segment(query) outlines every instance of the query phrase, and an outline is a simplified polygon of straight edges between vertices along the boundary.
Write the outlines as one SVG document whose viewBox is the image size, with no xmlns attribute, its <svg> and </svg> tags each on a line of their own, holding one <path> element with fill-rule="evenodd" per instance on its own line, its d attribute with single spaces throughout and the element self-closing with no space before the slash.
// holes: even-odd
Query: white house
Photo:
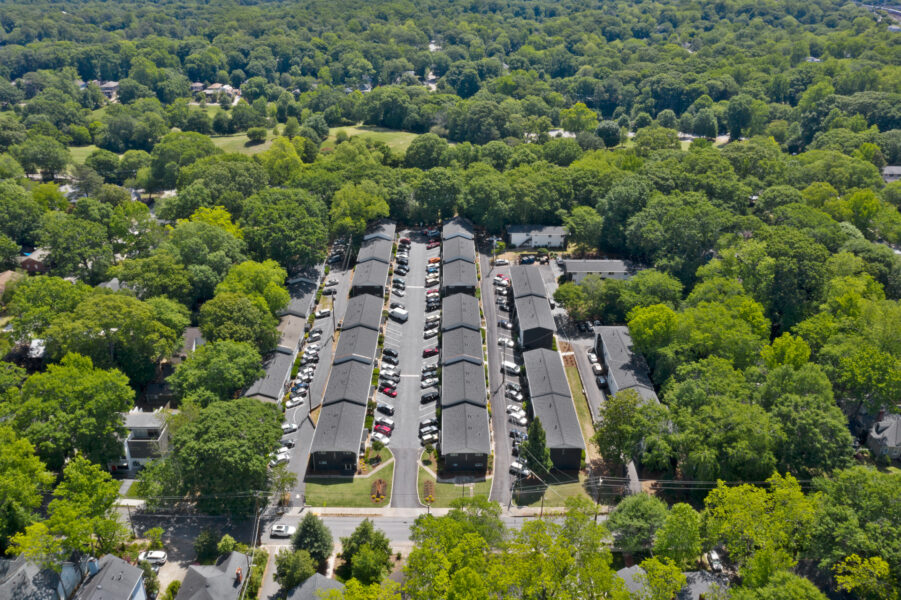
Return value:
<svg viewBox="0 0 901 600">
<path fill-rule="evenodd" d="M 566 278 L 576 283 L 580 283 L 586 276 L 591 274 L 599 276 L 606 279 L 628 279 L 631 275 L 631 270 L 626 263 L 620 260 L 581 260 L 570 259 L 557 262 L 562 266 Z"/>
<path fill-rule="evenodd" d="M 883 168 L 882 175 L 883 179 L 886 184 L 891 183 L 895 181 L 901 180 L 901 166 L 887 166 Z"/>
<path fill-rule="evenodd" d="M 546 225 L 512 225 L 507 227 L 508 239 L 511 247 L 552 248 L 561 248 L 565 246 L 566 232 L 564 226 Z"/>
</svg>

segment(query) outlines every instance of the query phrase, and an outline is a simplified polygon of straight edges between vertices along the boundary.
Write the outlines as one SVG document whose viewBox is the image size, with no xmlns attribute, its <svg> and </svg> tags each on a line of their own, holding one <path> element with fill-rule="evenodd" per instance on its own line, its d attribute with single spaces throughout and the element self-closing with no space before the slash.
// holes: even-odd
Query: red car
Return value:
<svg viewBox="0 0 901 600">
<path fill-rule="evenodd" d="M 399 240 L 400 244 L 407 245 L 411 244 L 411 242 L 410 238 L 404 237 Z"/>
<path fill-rule="evenodd" d="M 388 396 L 393 398 L 397 397 L 397 390 L 387 386 L 383 386 L 380 391 L 384 394 Z"/>
<path fill-rule="evenodd" d="M 376 424 L 374 427 L 375 432 L 376 431 L 384 434 L 390 436 L 392 431 L 390 428 L 384 425 L 380 424 Z"/>
<path fill-rule="evenodd" d="M 440 242 L 436 241 L 432 241 L 427 245 L 427 249 L 431 249 L 436 248 L 440 246 Z"/>
<path fill-rule="evenodd" d="M 426 358 L 433 356 L 435 356 L 439 354 L 439 350 L 436 346 L 431 348 L 427 348 L 423 350 L 423 357 Z"/>
<path fill-rule="evenodd" d="M 434 289 L 427 290 L 426 294 L 438 294 L 439 292 L 440 291 L 436 288 L 432 288 Z"/>
</svg>

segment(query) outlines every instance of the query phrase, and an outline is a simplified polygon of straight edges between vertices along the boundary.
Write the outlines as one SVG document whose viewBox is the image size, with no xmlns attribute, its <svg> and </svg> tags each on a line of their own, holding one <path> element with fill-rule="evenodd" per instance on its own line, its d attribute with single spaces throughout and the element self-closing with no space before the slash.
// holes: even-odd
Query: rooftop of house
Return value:
<svg viewBox="0 0 901 600">
<path fill-rule="evenodd" d="M 460 237 L 471 240 L 474 239 L 474 230 L 472 224 L 466 219 L 462 217 L 455 217 L 444 222 L 442 229 L 442 237 L 445 241 L 456 237 Z"/>
<path fill-rule="evenodd" d="M 129 430 L 138 429 L 160 429 L 164 427 L 166 422 L 163 414 L 159 410 L 151 412 L 141 411 L 136 408 L 124 414 L 124 427 Z"/>
<path fill-rule="evenodd" d="M 390 263 L 392 257 L 393 241 L 389 239 L 385 239 L 381 237 L 374 237 L 366 240 L 362 243 L 357 255 L 357 263 L 360 264 L 368 261 L 375 260 L 386 263 Z"/>
<path fill-rule="evenodd" d="M 460 327 L 444 333 L 442 339 L 442 346 L 441 359 L 444 366 L 449 365 L 461 360 L 466 360 L 475 364 L 482 364 L 483 360 L 482 340 L 481 333 L 465 327 Z"/>
<path fill-rule="evenodd" d="M 371 384 L 372 366 L 356 361 L 348 361 L 333 366 L 330 372 L 323 398 L 323 405 L 346 401 L 354 402 L 365 406 L 368 399 Z"/>
<path fill-rule="evenodd" d="M 459 293 L 444 296 L 442 303 L 442 331 L 448 331 L 460 327 L 465 327 L 476 331 L 480 329 L 481 321 L 478 299 L 469 294 Z"/>
<path fill-rule="evenodd" d="M 367 410 L 366 405 L 347 401 L 341 401 L 330 404 L 323 405 L 316 427 L 310 453 L 341 451 L 355 453 L 359 451 L 362 438 L 362 432 Z"/>
<path fill-rule="evenodd" d="M 475 251 L 474 242 L 470 239 L 462 237 L 454 237 L 443 242 L 441 254 L 442 262 L 446 264 L 458 260 L 462 260 L 474 264 L 476 256 Z"/>
<path fill-rule="evenodd" d="M 116 556 L 108 554 L 100 558 L 97 564 L 98 570 L 96 574 L 90 575 L 75 595 L 74 600 L 126 600 L 130 598 L 133 591 L 143 579 L 143 570 L 136 566 L 130 564 Z"/>
<path fill-rule="evenodd" d="M 887 414 L 884 418 L 873 425 L 869 433 L 870 439 L 877 440 L 886 447 L 901 447 L 901 414 Z"/>
<path fill-rule="evenodd" d="M 527 296 L 515 299 L 516 317 L 518 321 L 520 329 L 527 330 L 542 329 L 553 332 L 555 329 L 555 323 L 550 310 L 550 306 L 546 298 L 534 296 Z"/>
<path fill-rule="evenodd" d="M 535 296 L 547 299 L 547 290 L 540 269 L 533 266 L 529 266 L 517 265 L 510 268 L 510 275 L 514 298 L 518 298 L 526 296 Z"/>
<path fill-rule="evenodd" d="M 459 361 L 442 367 L 441 389 L 441 403 L 442 409 L 461 403 L 467 403 L 482 407 L 486 407 L 486 387 L 484 366 L 465 361 Z"/>
<path fill-rule="evenodd" d="M 567 235 L 564 226 L 554 225 L 541 225 L 525 224 L 523 225 L 511 225 L 507 226 L 507 233 L 510 234 L 515 233 L 553 235 Z"/>
<path fill-rule="evenodd" d="M 465 403 L 451 406 L 443 410 L 441 416 L 441 422 L 440 443 L 442 454 L 465 453 L 477 453 L 486 455 L 490 453 L 490 439 L 487 408 Z"/>
<path fill-rule="evenodd" d="M 342 330 L 346 331 L 358 326 L 376 330 L 380 328 L 383 306 L 383 301 L 380 297 L 370 294 L 360 294 L 349 299 L 347 305 L 344 318 L 342 322 Z"/>
<path fill-rule="evenodd" d="M 375 360 L 378 337 L 378 331 L 364 327 L 359 326 L 349 329 L 343 329 L 340 333 L 334 356 L 334 364 L 336 365 L 352 360 L 369 365 Z"/>
<path fill-rule="evenodd" d="M 330 590 L 344 590 L 344 584 L 334 579 L 329 578 L 319 573 L 315 573 L 300 585 L 288 592 L 286 600 L 319 600 L 320 596 L 317 592 L 321 591 L 326 592 Z"/>
<path fill-rule="evenodd" d="M 563 261 L 563 268 L 566 273 L 624 273 L 629 271 L 628 265 L 623 261 L 615 259 L 593 260 L 586 260 L 568 259 Z"/>
<path fill-rule="evenodd" d="M 442 289 L 455 288 L 475 288 L 478 284 L 478 278 L 476 273 L 475 264 L 463 260 L 458 260 L 444 265 L 441 280 L 441 285 Z"/>
<path fill-rule="evenodd" d="M 355 266 L 353 278 L 352 287 L 360 288 L 385 287 L 388 275 L 389 265 L 380 261 L 371 260 Z"/>
<path fill-rule="evenodd" d="M 381 238 L 393 242 L 395 236 L 396 228 L 395 223 L 388 221 L 382 221 L 371 225 L 363 237 L 364 241 L 376 238 Z"/>
<path fill-rule="evenodd" d="M 263 360 L 264 375 L 253 383 L 244 394 L 247 397 L 259 397 L 274 401 L 280 400 L 283 393 L 285 383 L 293 365 L 294 358 L 289 354 L 278 352 L 273 352 Z"/>
<path fill-rule="evenodd" d="M 175 600 L 236 600 L 240 595 L 242 586 L 250 572 L 250 556 L 234 551 L 222 557 L 215 565 L 190 565 Z M 241 577 L 236 576 L 240 568 Z"/>
<path fill-rule="evenodd" d="M 638 353 L 633 351 L 632 342 L 627 326 L 601 326 L 596 329 L 596 335 L 605 351 L 605 358 L 608 370 L 608 376 L 612 378 L 619 390 L 634 388 L 644 399 L 659 401 L 654 390 L 647 365 L 643 357 Z"/>
<path fill-rule="evenodd" d="M 285 315 L 280 320 L 277 329 L 279 333 L 278 350 L 283 352 L 292 354 L 297 350 L 304 335 L 306 322 L 304 317 L 293 315 Z"/>
</svg>

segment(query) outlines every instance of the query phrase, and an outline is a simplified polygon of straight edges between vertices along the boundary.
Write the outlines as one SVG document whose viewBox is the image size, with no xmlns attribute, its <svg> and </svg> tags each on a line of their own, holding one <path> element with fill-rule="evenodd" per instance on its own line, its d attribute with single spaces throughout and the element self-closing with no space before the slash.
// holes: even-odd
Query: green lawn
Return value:
<svg viewBox="0 0 901 600">
<path fill-rule="evenodd" d="M 567 499 L 571 497 L 583 497 L 591 499 L 584 486 L 585 476 L 582 472 L 577 477 L 571 476 L 552 475 L 544 479 L 549 485 L 543 484 L 534 477 L 517 485 L 513 494 L 513 501 L 519 506 L 539 506 L 544 495 L 544 506 L 553 507 L 559 507 L 564 506 Z"/>
<path fill-rule="evenodd" d="M 583 391 L 583 386 L 577 366 L 566 366 L 565 369 L 575 405 L 576 411 L 583 437 L 587 446 L 586 453 L 586 460 L 589 462 L 594 459 L 600 458 L 597 448 L 590 441 L 595 432 L 592 418 L 587 399 Z"/>
<path fill-rule="evenodd" d="M 307 477 L 305 487 L 306 503 L 311 506 L 318 507 L 336 506 L 343 507 L 378 508 L 390 505 L 391 490 L 393 480 L 394 460 L 370 477 L 343 477 L 327 478 Z M 372 483 L 377 479 L 384 479 L 388 485 L 385 499 L 378 504 L 372 501 L 370 496 Z"/>
<path fill-rule="evenodd" d="M 487 497 L 490 493 L 491 485 L 491 478 L 486 478 L 471 484 L 435 483 L 435 500 L 432 504 L 433 507 L 440 508 L 445 508 L 450 507 L 452 501 L 457 498 L 483 495 Z M 423 486 L 426 480 L 436 482 L 429 472 L 423 468 L 419 466 L 418 481 L 418 487 L 420 499 L 424 499 L 424 493 Z"/>
<path fill-rule="evenodd" d="M 93 151 L 98 149 L 97 145 L 91 145 L 74 147 L 70 147 L 69 150 L 73 165 L 83 165 L 86 159 Z"/>
<path fill-rule="evenodd" d="M 265 150 L 271 146 L 272 141 L 271 132 L 268 132 L 266 142 L 247 146 L 248 138 L 245 133 L 223 136 L 212 136 L 211 138 L 214 144 L 225 152 L 230 153 L 239 153 L 252 155 Z"/>
<path fill-rule="evenodd" d="M 357 136 L 364 136 L 374 140 L 383 142 L 389 147 L 395 150 L 405 150 L 418 135 L 413 133 L 371 126 L 357 125 L 359 126 L 348 126 L 331 128 L 328 137 L 322 144 L 322 150 L 329 150 L 334 149 L 335 143 L 335 138 L 337 131 L 342 130 L 346 132 L 348 136 L 352 137 Z"/>
</svg>

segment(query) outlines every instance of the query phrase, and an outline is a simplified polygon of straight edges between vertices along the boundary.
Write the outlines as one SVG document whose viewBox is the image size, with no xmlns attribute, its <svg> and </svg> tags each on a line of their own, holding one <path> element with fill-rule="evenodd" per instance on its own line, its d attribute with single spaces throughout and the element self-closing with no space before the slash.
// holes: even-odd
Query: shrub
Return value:
<svg viewBox="0 0 901 600">
<path fill-rule="evenodd" d="M 175 600 L 175 596 L 176 597 L 181 586 L 181 581 L 176 580 L 171 582 L 166 589 L 164 593 L 160 598 L 160 600 Z"/>
<path fill-rule="evenodd" d="M 266 139 L 267 135 L 266 129 L 262 127 L 252 127 L 247 130 L 247 134 L 249 142 L 255 144 L 263 143 Z"/>
<path fill-rule="evenodd" d="M 218 545 L 219 537 L 217 533 L 210 529 L 204 529 L 198 535 L 194 542 L 194 549 L 199 563 L 208 564 L 214 561 L 218 556 Z"/>
</svg>

